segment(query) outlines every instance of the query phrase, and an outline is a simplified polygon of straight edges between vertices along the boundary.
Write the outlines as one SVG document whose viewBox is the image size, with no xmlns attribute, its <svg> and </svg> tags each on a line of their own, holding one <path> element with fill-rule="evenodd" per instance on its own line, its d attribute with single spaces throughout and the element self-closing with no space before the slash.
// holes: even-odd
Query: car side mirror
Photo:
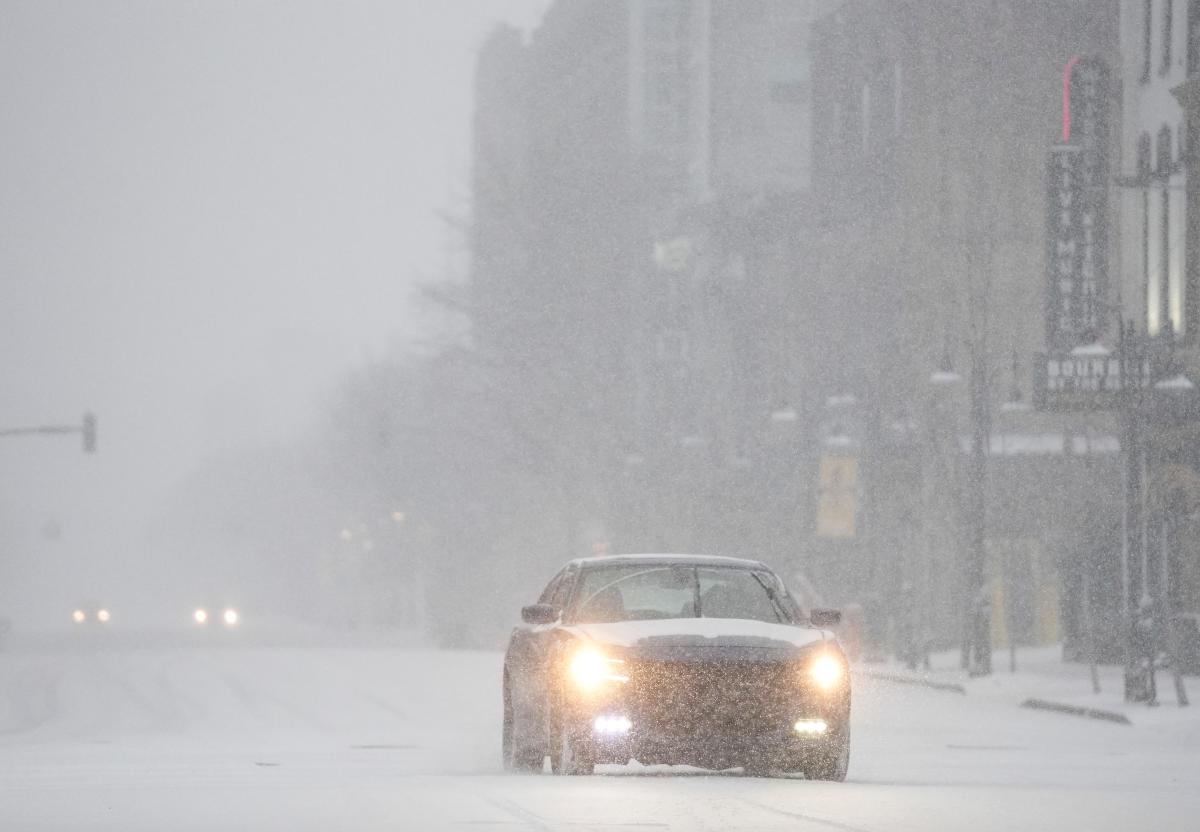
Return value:
<svg viewBox="0 0 1200 832">
<path fill-rule="evenodd" d="M 521 613 L 522 620 L 526 623 L 534 625 L 543 625 L 553 623 L 558 619 L 559 613 L 558 609 L 554 606 L 549 604 L 534 604 L 522 608 Z"/>
<path fill-rule="evenodd" d="M 810 611 L 809 618 L 813 626 L 821 628 L 831 628 L 836 626 L 841 623 L 842 616 L 841 612 L 835 609 L 815 608 Z"/>
</svg>

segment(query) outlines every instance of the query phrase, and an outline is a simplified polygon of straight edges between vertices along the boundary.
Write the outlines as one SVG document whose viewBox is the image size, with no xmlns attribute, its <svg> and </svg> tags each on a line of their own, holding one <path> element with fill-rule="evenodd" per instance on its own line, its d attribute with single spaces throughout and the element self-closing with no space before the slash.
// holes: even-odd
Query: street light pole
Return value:
<svg viewBox="0 0 1200 832">
<path fill-rule="evenodd" d="M 988 605 L 986 577 L 986 457 L 989 451 L 990 431 L 987 400 L 989 389 L 984 347 L 976 338 L 971 341 L 970 405 L 972 434 L 970 461 L 967 478 L 969 538 L 964 592 L 962 662 L 975 675 L 991 674 L 990 615 Z"/>
<path fill-rule="evenodd" d="M 953 368 L 947 341 L 940 366 L 929 378 L 931 389 L 928 433 L 931 453 L 931 462 L 937 469 L 931 480 L 951 483 L 951 488 L 956 489 L 959 485 L 957 462 L 959 454 L 958 441 L 958 431 L 948 412 L 950 408 L 949 393 L 964 381 Z M 926 565 L 922 577 L 927 586 L 927 609 L 932 609 L 934 593 L 932 584 L 934 570 L 931 562 L 933 546 L 930 546 L 925 558 Z M 927 529 L 932 529 L 934 524 L 932 509 L 934 505 L 931 483 L 925 493 L 926 511 L 924 521 Z M 956 544 L 961 538 L 961 526 L 962 514 L 961 510 L 956 513 L 955 533 L 952 537 Z M 922 659 L 928 664 L 928 649 Z M 967 657 L 963 654 L 963 666 L 965 670 Z M 961 603 L 958 612 L 963 612 Z"/>
<path fill-rule="evenodd" d="M 1122 648 L 1125 671 L 1123 690 L 1125 702 L 1134 702 L 1137 676 L 1133 646 L 1134 636 L 1134 623 L 1131 600 L 1132 587 L 1130 570 L 1131 514 L 1134 478 L 1138 463 L 1137 439 L 1137 427 L 1135 419 L 1130 351 L 1133 333 L 1126 323 L 1118 307 L 1117 311 L 1120 384 L 1119 394 L 1122 436 L 1121 443 L 1123 454 L 1121 528 Z"/>
<path fill-rule="evenodd" d="M 1160 543 L 1160 579 L 1166 648 L 1169 656 L 1177 702 L 1182 708 L 1190 705 L 1179 664 L 1179 653 L 1171 606 L 1169 587 L 1170 583 L 1169 548 L 1168 538 L 1169 526 L 1167 512 L 1164 504 L 1161 518 Z"/>
<path fill-rule="evenodd" d="M 1181 707 L 1188 706 L 1189 702 L 1179 666 L 1179 648 L 1175 632 L 1170 593 L 1170 521 L 1171 509 L 1167 484 L 1161 480 L 1167 469 L 1165 463 L 1162 467 L 1157 503 L 1159 515 L 1159 607 L 1161 619 L 1160 630 L 1171 669 L 1177 702 Z M 1154 385 L 1154 393 L 1164 399 L 1165 425 L 1178 425 L 1181 415 L 1177 408 L 1182 408 L 1182 419 L 1188 419 L 1195 411 L 1196 386 L 1184 375 L 1180 375 L 1163 379 Z"/>
</svg>

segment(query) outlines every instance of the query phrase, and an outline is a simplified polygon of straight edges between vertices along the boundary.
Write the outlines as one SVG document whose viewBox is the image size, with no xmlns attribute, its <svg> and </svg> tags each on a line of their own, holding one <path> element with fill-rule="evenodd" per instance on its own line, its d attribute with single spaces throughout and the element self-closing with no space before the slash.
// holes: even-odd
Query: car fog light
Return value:
<svg viewBox="0 0 1200 832">
<path fill-rule="evenodd" d="M 605 715 L 595 718 L 593 725 L 594 731 L 598 734 L 610 736 L 626 734 L 632 729 L 632 723 L 626 716 L 615 716 Z"/>
<path fill-rule="evenodd" d="M 795 722 L 794 729 L 797 733 L 804 735 L 816 735 L 823 734 L 827 731 L 828 727 L 827 723 L 823 720 L 817 719 L 800 719 Z"/>
</svg>

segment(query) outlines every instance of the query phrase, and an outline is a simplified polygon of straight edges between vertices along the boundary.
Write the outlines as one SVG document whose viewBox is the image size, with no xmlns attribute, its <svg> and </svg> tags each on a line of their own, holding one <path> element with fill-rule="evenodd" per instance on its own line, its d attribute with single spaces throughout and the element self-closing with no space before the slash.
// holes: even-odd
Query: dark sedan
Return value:
<svg viewBox="0 0 1200 832">
<path fill-rule="evenodd" d="M 719 557 L 672 555 L 623 555 L 575 560 L 567 564 L 547 586 L 538 603 L 522 609 L 523 624 L 513 631 L 505 658 L 503 684 L 503 760 L 509 770 L 540 771 L 547 755 L 556 774 L 585 774 L 602 763 L 689 764 L 718 769 L 741 766 L 749 772 L 799 771 L 812 779 L 843 781 L 849 758 L 850 679 L 845 657 L 828 628 L 838 621 L 835 610 L 813 610 L 805 615 L 777 576 L 758 561 Z"/>
</svg>

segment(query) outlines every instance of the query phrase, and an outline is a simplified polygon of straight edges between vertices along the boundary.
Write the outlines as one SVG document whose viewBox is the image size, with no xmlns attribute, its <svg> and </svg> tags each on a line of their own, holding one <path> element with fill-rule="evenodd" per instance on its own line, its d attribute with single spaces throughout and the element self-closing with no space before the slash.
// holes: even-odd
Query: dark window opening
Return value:
<svg viewBox="0 0 1200 832">
<path fill-rule="evenodd" d="M 1142 284 L 1144 288 L 1145 296 L 1144 300 L 1146 309 L 1150 309 L 1150 290 L 1151 284 L 1150 261 L 1150 194 L 1148 188 L 1142 188 L 1142 265 L 1143 279 Z"/>
<path fill-rule="evenodd" d="M 1187 29 L 1188 33 L 1187 44 L 1187 71 L 1190 77 L 1200 72 L 1200 0 L 1189 0 L 1187 15 Z"/>
<path fill-rule="evenodd" d="M 1159 291 L 1160 325 L 1164 330 L 1170 325 L 1169 279 L 1171 258 L 1170 245 L 1171 241 L 1170 224 L 1170 191 L 1164 186 L 1161 192 L 1160 236 L 1161 238 Z"/>
<path fill-rule="evenodd" d="M 1143 133 L 1139 138 L 1137 152 L 1137 176 L 1140 181 L 1144 182 L 1149 179 L 1152 171 L 1152 143 L 1149 133 Z"/>
<path fill-rule="evenodd" d="M 1156 151 L 1156 173 L 1162 177 L 1168 177 L 1172 173 L 1173 163 L 1172 147 L 1173 143 L 1173 136 L 1170 127 L 1163 125 L 1158 135 Z"/>
<path fill-rule="evenodd" d="M 1170 69 L 1172 57 L 1173 23 L 1173 10 L 1174 0 L 1164 0 L 1162 23 L 1162 59 L 1160 72 L 1165 75 Z"/>
<path fill-rule="evenodd" d="M 1164 125 L 1158 134 L 1156 168 L 1162 180 L 1160 223 L 1159 292 L 1160 325 L 1164 329 L 1170 325 L 1169 280 L 1171 259 L 1170 200 L 1170 192 L 1167 182 L 1172 166 L 1172 132 L 1169 126 Z"/>
<path fill-rule="evenodd" d="M 1152 55 L 1153 6 L 1153 0 L 1145 0 L 1144 4 L 1143 25 L 1143 65 L 1141 82 L 1147 83 L 1151 77 Z"/>
</svg>

